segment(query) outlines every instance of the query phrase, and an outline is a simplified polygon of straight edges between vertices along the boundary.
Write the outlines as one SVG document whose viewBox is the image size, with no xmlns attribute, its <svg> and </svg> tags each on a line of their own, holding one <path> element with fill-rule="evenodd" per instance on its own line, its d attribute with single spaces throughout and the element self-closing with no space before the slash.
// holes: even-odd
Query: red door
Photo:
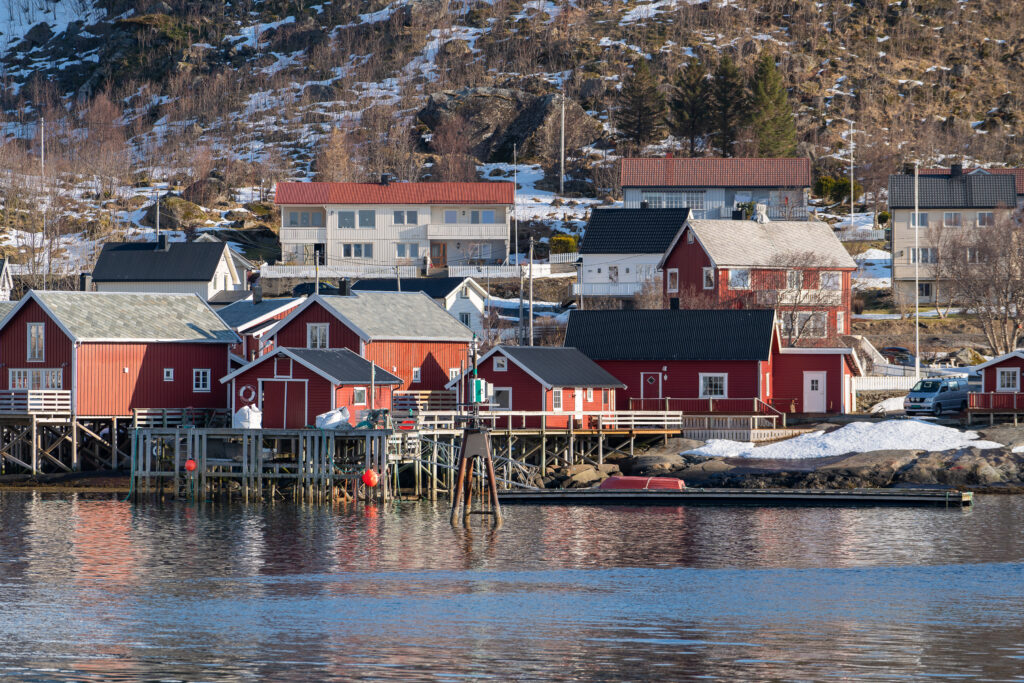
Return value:
<svg viewBox="0 0 1024 683">
<path fill-rule="evenodd" d="M 276 380 L 264 380 L 261 384 L 262 398 L 261 407 L 263 414 L 262 427 L 269 429 L 294 429 L 306 427 L 306 387 L 304 382 L 300 381 Z"/>
</svg>

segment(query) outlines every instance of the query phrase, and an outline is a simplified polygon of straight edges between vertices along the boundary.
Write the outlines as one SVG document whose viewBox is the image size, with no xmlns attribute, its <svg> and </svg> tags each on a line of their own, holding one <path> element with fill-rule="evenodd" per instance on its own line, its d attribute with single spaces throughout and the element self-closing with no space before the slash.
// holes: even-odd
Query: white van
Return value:
<svg viewBox="0 0 1024 683">
<path fill-rule="evenodd" d="M 904 409 L 907 414 L 928 413 L 938 416 L 947 411 L 961 412 L 967 408 L 968 394 L 967 378 L 931 378 L 918 381 L 904 400 Z"/>
</svg>

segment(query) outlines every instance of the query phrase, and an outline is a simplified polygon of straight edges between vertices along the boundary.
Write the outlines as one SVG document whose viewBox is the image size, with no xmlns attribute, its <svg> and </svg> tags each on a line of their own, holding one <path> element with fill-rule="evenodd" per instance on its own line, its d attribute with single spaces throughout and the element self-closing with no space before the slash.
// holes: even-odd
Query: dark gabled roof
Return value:
<svg viewBox="0 0 1024 683">
<path fill-rule="evenodd" d="M 983 175 L 987 174 L 992 175 L 1010 175 L 1014 177 L 1015 181 L 1015 188 L 1018 195 L 1024 195 L 1024 168 L 992 168 L 972 167 L 962 169 L 962 173 L 975 175 L 979 174 Z M 947 176 L 951 175 L 951 168 L 923 168 L 919 170 L 921 176 L 929 175 Z"/>
<path fill-rule="evenodd" d="M 621 388 L 625 385 L 575 348 L 561 347 L 540 347 L 502 346 L 498 350 L 550 387 L 557 387 Z"/>
<path fill-rule="evenodd" d="M 159 250 L 156 242 L 139 243 L 108 243 L 104 245 L 92 274 L 93 282 L 135 281 L 140 282 L 165 281 L 198 281 L 207 282 L 212 279 L 227 247 L 225 243 L 214 242 L 170 243 L 166 251 Z"/>
<path fill-rule="evenodd" d="M 583 241 L 579 249 L 580 254 L 605 254 L 664 253 L 689 216 L 689 209 L 647 209 L 607 208 L 593 210 L 585 230 Z"/>
<path fill-rule="evenodd" d="M 662 310 L 624 310 L 572 311 L 569 316 L 564 345 L 575 347 L 592 360 L 684 360 L 707 361 L 742 360 L 768 360 L 773 336 L 774 312 L 770 310 Z"/>
<path fill-rule="evenodd" d="M 375 384 L 403 384 L 401 379 L 377 366 L 371 378 L 371 370 L 374 364 L 348 349 L 321 349 L 285 348 L 286 352 L 319 371 L 337 384 L 369 384 L 372 379 Z"/>
<path fill-rule="evenodd" d="M 217 310 L 217 314 L 231 327 L 236 330 L 244 328 L 252 322 L 264 317 L 287 309 L 291 306 L 297 305 L 301 298 L 267 298 L 258 303 L 254 303 L 252 299 L 238 301 Z"/>
<path fill-rule="evenodd" d="M 441 278 L 402 278 L 400 292 L 423 292 L 432 298 L 439 299 L 446 297 L 467 279 L 463 277 L 445 277 Z M 397 283 L 395 278 L 370 278 L 360 280 L 353 284 L 352 289 L 358 291 L 398 291 Z"/>
<path fill-rule="evenodd" d="M 919 209 L 971 209 L 1014 208 L 1016 204 L 1015 178 L 1011 175 L 972 174 L 956 176 L 919 176 Z M 914 176 L 910 174 L 889 175 L 889 209 L 914 209 Z"/>
</svg>

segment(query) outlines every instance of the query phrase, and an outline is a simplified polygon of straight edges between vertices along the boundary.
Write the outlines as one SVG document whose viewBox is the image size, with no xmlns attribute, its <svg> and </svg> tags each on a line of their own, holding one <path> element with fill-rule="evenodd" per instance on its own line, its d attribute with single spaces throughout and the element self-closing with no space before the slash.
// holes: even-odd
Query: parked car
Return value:
<svg viewBox="0 0 1024 683">
<path fill-rule="evenodd" d="M 904 399 L 904 409 L 907 414 L 929 413 L 938 416 L 947 410 L 962 411 L 966 409 L 968 397 L 968 381 L 964 378 L 931 378 L 918 381 Z"/>
<path fill-rule="evenodd" d="M 316 284 L 311 282 L 307 282 L 295 286 L 292 291 L 292 296 L 308 296 L 312 294 L 316 288 Z M 339 288 L 331 285 L 327 282 L 321 281 L 319 284 L 319 295 L 338 295 L 340 292 Z"/>
</svg>

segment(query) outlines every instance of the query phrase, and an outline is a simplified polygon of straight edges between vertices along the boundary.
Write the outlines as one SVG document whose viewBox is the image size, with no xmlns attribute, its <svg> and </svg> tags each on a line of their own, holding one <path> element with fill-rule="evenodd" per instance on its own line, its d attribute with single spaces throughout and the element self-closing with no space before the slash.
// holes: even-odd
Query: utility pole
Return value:
<svg viewBox="0 0 1024 683">
<path fill-rule="evenodd" d="M 531 234 L 529 246 L 529 346 L 534 346 L 534 322 L 533 309 L 534 305 L 533 288 L 533 271 L 534 249 L 534 239 Z"/>
<path fill-rule="evenodd" d="M 920 346 L 919 339 L 920 335 L 919 304 L 920 289 L 919 284 L 919 270 L 920 260 L 919 239 L 920 222 L 919 207 L 919 162 L 915 160 L 914 181 L 914 213 L 912 223 L 914 230 L 914 240 L 915 292 L 915 378 L 920 379 Z"/>
<path fill-rule="evenodd" d="M 397 263 L 395 266 L 396 282 L 396 288 L 397 292 L 401 293 L 400 271 L 400 267 Z"/>
<path fill-rule="evenodd" d="M 517 337 L 519 345 L 523 345 L 523 314 L 524 310 L 523 293 L 524 275 L 522 265 L 518 257 L 518 230 L 517 207 L 517 191 L 518 187 L 517 178 L 517 144 L 514 142 L 513 151 L 514 182 L 513 193 L 513 218 L 514 232 L 513 251 L 515 255 L 515 263 L 518 268 L 520 275 L 519 300 L 518 331 Z"/>
<path fill-rule="evenodd" d="M 156 207 L 155 226 L 156 236 L 159 240 L 160 230 L 160 194 L 158 186 L 154 186 L 155 192 L 155 201 Z"/>
<path fill-rule="evenodd" d="M 44 200 L 42 204 L 42 240 L 43 248 L 47 249 L 48 254 L 46 270 L 43 277 L 43 289 L 48 289 L 49 263 L 49 254 L 52 250 L 52 245 L 47 245 L 46 212 L 47 214 L 47 202 Z M 40 164 L 41 168 L 40 181 L 40 187 L 45 196 L 46 191 L 45 180 L 45 117 L 40 117 Z"/>
<path fill-rule="evenodd" d="M 564 195 L 565 160 L 565 104 L 564 83 L 563 85 L 563 91 L 561 99 L 561 113 L 560 136 L 560 167 L 559 190 L 559 195 Z"/>
<path fill-rule="evenodd" d="M 854 230 L 854 142 L 854 123 L 851 117 L 850 124 L 849 140 L 850 150 L 850 229 Z"/>
</svg>

